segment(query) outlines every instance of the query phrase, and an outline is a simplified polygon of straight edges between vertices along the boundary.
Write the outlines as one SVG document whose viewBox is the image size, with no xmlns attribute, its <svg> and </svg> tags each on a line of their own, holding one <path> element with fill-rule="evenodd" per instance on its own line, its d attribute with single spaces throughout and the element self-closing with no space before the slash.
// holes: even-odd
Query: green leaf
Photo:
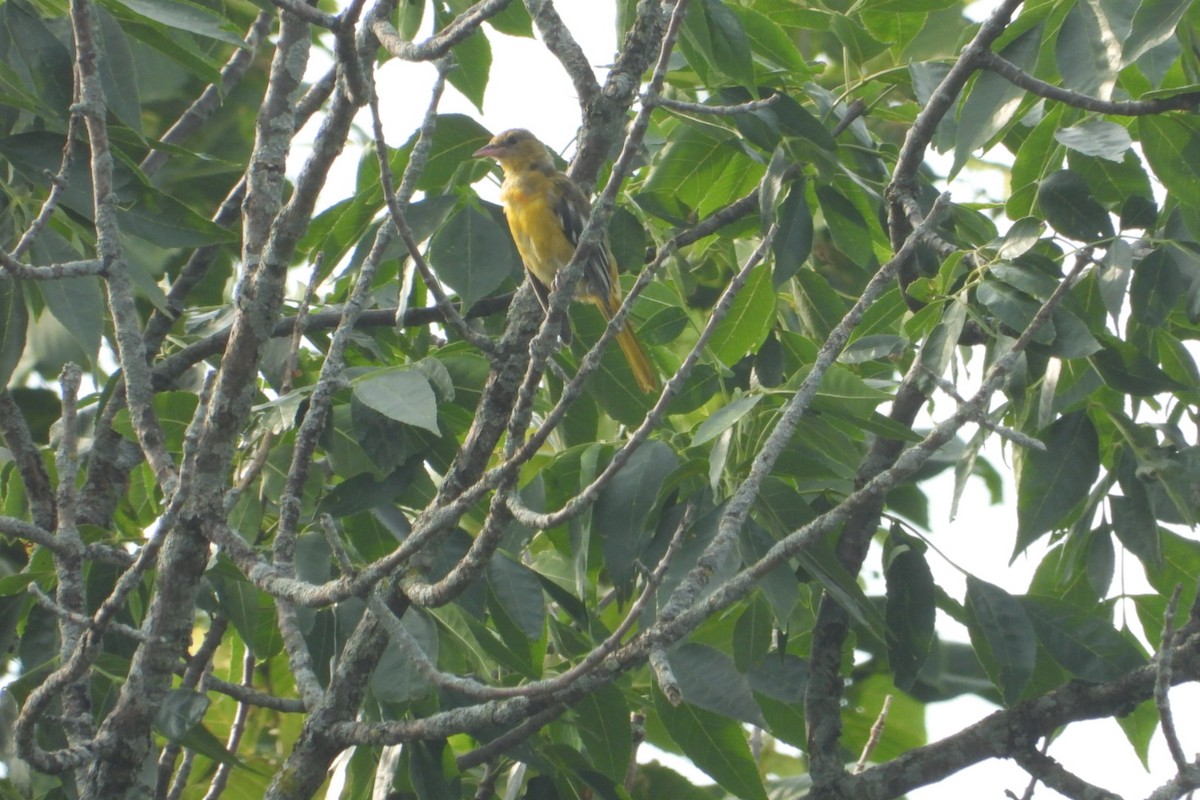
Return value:
<svg viewBox="0 0 1200 800">
<path fill-rule="evenodd" d="M 709 645 L 685 643 L 669 653 L 668 658 L 685 702 L 693 706 L 754 725 L 765 726 L 760 710 L 753 698 L 747 677 L 736 669 L 733 659 Z"/>
<path fill-rule="evenodd" d="M 242 48 L 245 44 L 237 30 L 229 20 L 200 5 L 182 0 L 108 0 L 109 5 L 118 4 L 149 20 L 164 26 L 189 33 L 213 39 Z"/>
<path fill-rule="evenodd" d="M 1103 349 L 1089 356 L 1089 360 L 1106 384 L 1117 391 L 1137 397 L 1146 397 L 1165 392 L 1182 390 L 1189 387 L 1174 380 L 1140 349 L 1114 337 L 1102 337 Z"/>
<path fill-rule="evenodd" d="M 733 653 L 734 665 L 738 672 L 744 674 L 756 664 L 761 663 L 768 657 L 772 642 L 774 627 L 774 616 L 771 606 L 763 597 L 755 595 L 750 601 L 743 612 L 738 616 L 733 633 Z"/>
<path fill-rule="evenodd" d="M 817 197 L 831 235 L 839 250 L 859 267 L 868 267 L 875 260 L 867 223 L 858 208 L 840 192 L 831 186 L 823 185 L 816 188 Z"/>
<path fill-rule="evenodd" d="M 1030 449 L 1023 452 L 1018 481 L 1018 524 L 1017 541 L 1014 557 L 1043 534 L 1066 524 L 1069 513 L 1086 498 L 1089 490 L 1099 473 L 1099 437 L 1088 415 L 1081 411 L 1061 416 L 1038 436 L 1046 446 L 1045 450 Z"/>
<path fill-rule="evenodd" d="M 897 687 L 907 691 L 911 690 L 928 656 L 934 637 L 935 605 L 935 586 L 930 568 L 924 556 L 925 544 L 893 528 L 885 546 L 884 559 L 887 597 L 885 615 L 889 659 Z"/>
<path fill-rule="evenodd" d="M 741 723 L 685 703 L 673 707 L 657 688 L 654 692 L 655 709 L 669 735 L 691 761 L 716 781 L 722 788 L 743 800 L 768 800 Z"/>
<path fill-rule="evenodd" d="M 1130 496 L 1110 496 L 1108 500 L 1111 513 L 1113 530 L 1123 545 L 1140 560 L 1148 566 L 1160 566 L 1163 556 L 1157 520 L 1148 498 L 1144 492 Z"/>
<path fill-rule="evenodd" d="M 460 114 L 437 115 L 435 128 L 429 157 L 417 183 L 418 189 L 431 195 L 445 193 L 446 189 L 459 183 L 456 178 L 462 177 L 462 183 L 470 183 L 482 176 L 490 168 L 487 163 L 473 158 L 473 153 L 485 144 L 492 136 L 475 118 Z M 418 134 L 414 134 L 401 150 L 410 153 Z"/>
<path fill-rule="evenodd" d="M 1060 170 L 1044 178 L 1037 191 L 1037 205 L 1046 221 L 1061 234 L 1069 238 L 1090 243 L 1112 237 L 1114 233 L 1110 215 L 1094 198 L 1085 180 L 1072 170 Z"/>
<path fill-rule="evenodd" d="M 1116 78 L 1120 56 L 1119 38 L 1113 32 L 1109 17 L 1102 7 L 1103 3 L 1093 1 L 1073 4 L 1064 18 L 1055 41 L 1055 60 L 1064 87 L 1083 94 L 1107 99 L 1111 97 Z"/>
<path fill-rule="evenodd" d="M 505 612 L 530 640 L 540 639 L 544 629 L 546 617 L 546 604 L 538 576 L 528 567 L 513 560 L 503 553 L 496 553 L 488 563 L 486 573 L 488 585 Z"/>
<path fill-rule="evenodd" d="M 1013 331 L 1022 332 L 1031 324 L 1041 305 L 1023 292 L 1004 282 L 989 280 L 985 280 L 976 291 L 977 300 L 1001 322 Z M 1049 344 L 1055 340 L 1056 332 L 1053 322 L 1046 322 L 1034 334 L 1032 339 L 1040 344 Z"/>
<path fill-rule="evenodd" d="M 1103 682 L 1115 680 L 1146 663 L 1144 655 L 1128 636 L 1117 631 L 1108 620 L 1095 616 L 1095 609 L 1082 609 L 1056 597 L 1042 596 L 1025 596 L 1021 601 L 1038 635 L 1039 641 L 1056 663 L 1076 676 L 1088 681 Z"/>
<path fill-rule="evenodd" d="M 436 397 L 427 377 L 418 370 L 402 367 L 396 367 L 370 371 L 352 381 L 354 396 L 358 401 L 391 419 L 424 429 L 439 435 Z"/>
<path fill-rule="evenodd" d="M 1144 769 L 1150 771 L 1149 752 L 1150 744 L 1159 722 L 1159 715 L 1154 701 L 1148 699 L 1137 706 L 1132 712 L 1118 716 L 1115 720 L 1124 732 L 1128 741 L 1140 760 Z"/>
<path fill-rule="evenodd" d="M 705 443 L 722 434 L 748 413 L 763 399 L 764 395 L 760 394 L 736 396 L 733 400 L 707 416 L 696 428 L 693 434 L 692 445 L 697 446 Z"/>
<path fill-rule="evenodd" d="M 1034 673 L 1037 652 L 1035 631 L 1021 603 L 1002 589 L 970 575 L 967 581 L 966 605 L 970 618 L 968 628 L 972 643 L 993 684 L 999 689 L 1006 704 L 1013 705 Z"/>
<path fill-rule="evenodd" d="M 1055 131 L 1055 139 L 1062 144 L 1083 154 L 1106 159 L 1113 162 L 1122 163 L 1132 144 L 1132 138 L 1125 127 L 1116 123 L 1100 120 L 1090 120 L 1081 124 Z"/>
<path fill-rule="evenodd" d="M 679 458 L 670 446 L 660 441 L 650 441 L 637 450 L 615 475 L 597 499 L 592 516 L 592 526 L 595 532 L 602 537 L 605 563 L 610 579 L 614 585 L 624 584 L 634 578 L 634 566 L 649 542 L 647 518 L 658 502 L 659 494 L 667 479 L 679 466 Z"/>
<path fill-rule="evenodd" d="M 999 74 L 990 71 L 979 74 L 960 107 L 955 137 L 954 160 L 950 173 L 951 179 L 957 174 L 977 149 L 984 146 L 996 134 L 1016 121 L 1018 109 L 1026 97 L 1025 91 L 1015 86 Z M 1041 38 L 1040 26 L 1024 33 L 1004 47 L 1000 55 L 1021 69 L 1031 71 L 1036 60 Z"/>
<path fill-rule="evenodd" d="M 1137 124 L 1143 151 L 1156 176 L 1162 183 L 1171 197 L 1194 208 L 1200 208 L 1200 122 L 1191 114 L 1159 114 L 1140 117 Z"/>
<path fill-rule="evenodd" d="M 760 266 L 750 274 L 745 284 L 735 298 L 728 314 L 719 322 L 709 343 L 709 347 L 714 357 L 726 366 L 731 367 L 747 354 L 755 351 L 762 345 L 774 324 L 775 318 L 775 294 L 770 270 Z"/>
<path fill-rule="evenodd" d="M 0 276 L 0 387 L 6 387 L 25 350 L 26 336 L 28 325 L 28 313 L 23 297 L 20 284 L 6 274 Z"/>
<path fill-rule="evenodd" d="M 417 670 L 412 661 L 395 642 L 390 640 L 376 667 L 370 675 L 369 683 L 372 694 L 380 701 L 398 703 L 410 702 L 428 695 L 434 688 L 433 684 Z M 431 662 L 437 663 L 439 651 L 438 629 L 432 619 L 419 609 L 409 608 L 400 619 L 401 624 Z"/>
<path fill-rule="evenodd" d="M 793 40 L 779 25 L 768 17 L 750 8 L 738 5 L 728 6 L 738 16 L 754 55 L 792 73 L 806 74 L 809 70 L 809 66 L 802 57 Z"/>
<path fill-rule="evenodd" d="M 1170 312 L 1183 300 L 1190 283 L 1187 276 L 1180 271 L 1166 247 L 1157 247 L 1138 262 L 1134 267 L 1129 292 L 1130 305 L 1133 317 L 1147 327 L 1158 328 L 1165 323 Z"/>
<path fill-rule="evenodd" d="M 142 131 L 138 81 L 129 79 L 136 74 L 136 61 L 126 34 L 110 14 L 102 9 L 98 14 L 98 31 L 102 41 L 100 45 L 105 56 L 99 60 L 100 75 L 105 95 L 105 102 L 109 110 L 128 128 L 138 134 Z"/>
<path fill-rule="evenodd" d="M 688 7 L 681 32 L 680 45 L 690 64 L 702 74 L 715 73 L 747 88 L 753 88 L 755 84 L 750 41 L 737 14 L 719 0 L 701 0 Z M 715 84 L 722 81 L 710 81 Z"/>
<path fill-rule="evenodd" d="M 845 569 L 830 546 L 818 545 L 803 550 L 796 556 L 804 570 L 814 577 L 838 604 L 865 630 L 882 642 L 886 640 L 886 622 L 878 607 L 867 597 L 855 578 Z"/>
<path fill-rule="evenodd" d="M 571 707 L 578 722 L 576 727 L 584 748 L 584 753 L 595 768 L 615 781 L 622 782 L 626 775 L 632 750 L 632 734 L 629 708 L 620 690 L 610 683 L 588 693 Z"/>
<path fill-rule="evenodd" d="M 1176 27 L 1191 4 L 1191 0 L 1142 0 L 1136 4 L 1128 36 L 1122 42 L 1121 67 L 1127 66 L 1135 62 L 1145 53 L 1163 43 L 1175 35 Z"/>
<path fill-rule="evenodd" d="M 50 311 L 76 340 L 93 363 L 99 350 L 104 327 L 105 301 L 97 277 L 78 277 L 39 282 L 38 287 Z"/>
<path fill-rule="evenodd" d="M 805 182 L 801 180 L 791 184 L 778 211 L 778 229 L 771 245 L 774 258 L 773 283 L 776 289 L 798 272 L 811 253 L 814 239 L 813 217 L 807 203 Z"/>
<path fill-rule="evenodd" d="M 763 166 L 750 160 L 733 138 L 717 137 L 706 129 L 688 126 L 679 129 L 662 151 L 652 168 L 639 199 L 658 214 L 682 219 L 725 205 L 737 194 L 754 186 L 764 171 Z"/>
<path fill-rule="evenodd" d="M 207 696 L 193 690 L 184 688 L 169 689 L 155 712 L 154 727 L 157 732 L 173 743 L 177 743 L 202 720 L 209 706 L 209 700 Z"/>
<path fill-rule="evenodd" d="M 458 800 L 462 794 L 459 786 L 460 780 L 452 751 L 444 738 L 434 740 L 421 740 L 411 743 L 404 748 L 403 755 L 407 757 L 410 776 L 416 795 L 424 800 Z"/>
<path fill-rule="evenodd" d="M 430 262 L 437 274 L 459 293 L 464 310 L 497 288 L 517 267 L 508 256 L 512 252 L 509 236 L 491 216 L 469 204 L 451 217 L 432 239 L 430 246 Z"/>
<path fill-rule="evenodd" d="M 455 65 L 447 74 L 448 82 L 457 89 L 482 113 L 483 103 L 492 64 L 492 51 L 488 38 L 478 30 L 456 45 L 452 50 Z"/>
</svg>

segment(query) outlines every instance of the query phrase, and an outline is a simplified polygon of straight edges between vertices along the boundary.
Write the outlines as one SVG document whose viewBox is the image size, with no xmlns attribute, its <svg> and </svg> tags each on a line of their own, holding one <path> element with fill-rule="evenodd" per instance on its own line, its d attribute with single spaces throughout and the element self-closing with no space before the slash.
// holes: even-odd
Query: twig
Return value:
<svg viewBox="0 0 1200 800">
<path fill-rule="evenodd" d="M 1160 718 L 1162 732 L 1170 753 L 1180 774 L 1186 772 L 1189 766 L 1189 761 L 1184 752 L 1175 723 L 1169 699 L 1169 690 L 1172 679 L 1172 655 L 1175 642 L 1175 617 L 1182 588 L 1182 584 L 1176 584 L 1170 599 L 1165 613 L 1161 643 L 1158 651 L 1154 699 Z"/>
<path fill-rule="evenodd" d="M 99 54 L 95 38 L 95 22 L 90 4 L 85 0 L 71 0 L 70 12 L 76 52 L 75 75 L 80 100 L 72 110 L 82 116 L 90 144 L 94 221 L 99 259 L 104 265 L 109 308 L 112 316 L 118 356 L 125 379 L 125 395 L 134 432 L 159 485 L 169 493 L 174 485 L 176 476 L 175 467 L 166 449 L 164 435 L 152 403 L 151 375 L 141 334 L 140 321 L 132 284 L 125 260 L 117 216 L 118 204 L 113 172 L 114 158 L 108 136 L 105 98 L 99 72 Z"/>
<path fill-rule="evenodd" d="M 323 12 L 313 6 L 299 0 L 271 0 L 272 3 L 282 10 L 296 16 L 307 23 L 335 32 L 339 30 L 339 17 Z"/>
<path fill-rule="evenodd" d="M 893 695 L 889 693 L 885 697 L 880 711 L 870 730 L 868 740 L 864 745 L 860 756 L 853 771 L 855 775 L 862 773 L 871 754 L 879 743 L 885 728 L 888 716 L 893 699 Z"/>
<path fill-rule="evenodd" d="M 105 274 L 106 270 L 103 262 L 97 259 L 93 259 L 58 263 L 49 265 L 28 265 L 0 251 L 0 266 L 12 276 L 25 280 L 46 281 L 77 277 L 100 276 Z"/>
<path fill-rule="evenodd" d="M 983 409 L 971 420 L 978 425 L 1023 448 L 1045 452 L 1047 448 L 1043 441 L 1006 426 L 1000 425 L 988 417 Z M 927 376 L 935 381 L 940 389 L 946 393 L 960 405 L 967 403 L 953 383 L 936 374 L 924 364 L 921 369 Z"/>
<path fill-rule="evenodd" d="M 1175 110 L 1194 110 L 1200 103 L 1200 92 L 1185 92 L 1177 95 L 1139 100 L 1116 101 L 1106 100 L 1059 87 L 1036 78 L 990 49 L 979 54 L 979 65 L 1000 75 L 1016 86 L 1040 97 L 1061 102 L 1067 105 L 1098 113 L 1126 116 L 1137 116 L 1157 114 Z"/>
<path fill-rule="evenodd" d="M 219 84 L 209 84 L 160 138 L 163 144 L 170 145 L 180 143 L 201 127 L 220 106 L 221 98 L 226 95 L 239 83 L 253 63 L 259 47 L 269 33 L 274 16 L 266 11 L 260 11 L 250 26 L 244 38 L 245 47 L 236 48 L 221 71 Z M 167 161 L 170 155 L 166 149 L 155 149 L 150 151 L 138 166 L 146 176 L 153 176 Z"/>
<path fill-rule="evenodd" d="M 679 112 L 704 115 L 727 116 L 754 112 L 770 107 L 777 102 L 781 95 L 777 93 L 762 99 L 737 104 L 721 105 L 709 105 L 679 100 L 660 95 L 650 96 L 644 96 L 643 102 L 653 107 L 659 107 Z"/>
<path fill-rule="evenodd" d="M 226 742 L 226 750 L 231 753 L 236 753 L 248 722 L 251 705 L 245 702 L 239 702 Z M 217 768 L 203 800 L 218 800 L 226 787 L 232 770 L 232 765 L 222 762 Z M 252 688 L 255 665 L 255 658 L 252 651 L 247 646 L 243 659 L 242 687 Z"/>
<path fill-rule="evenodd" d="M 581 108 L 588 109 L 600 95 L 602 91 L 586 55 L 559 15 L 551 0 L 525 0 L 525 5 L 546 47 L 557 59 L 572 82 Z"/>
<path fill-rule="evenodd" d="M 380 179 L 394 231 L 398 232 L 409 254 L 448 325 L 465 340 L 485 353 L 493 353 L 495 349 L 490 340 L 470 327 L 454 307 L 424 257 L 406 218 L 405 210 L 431 152 L 437 109 L 444 89 L 447 71 L 452 67 L 450 60 L 442 59 L 437 64 L 438 74 L 420 131 L 402 177 L 400 192 L 392 192 L 393 181 L 379 108 L 377 95 L 372 95 L 370 102 L 377 157 L 380 167 Z M 382 251 L 387 242 L 377 238 L 374 249 Z"/>
<path fill-rule="evenodd" d="M 674 674 L 667 656 L 665 646 L 654 646 L 649 649 L 648 662 L 653 672 L 659 688 L 669 703 L 673 706 L 677 706 L 681 703 L 683 698 L 682 691 Z"/>
<path fill-rule="evenodd" d="M 449 24 L 421 44 L 410 42 L 402 38 L 387 18 L 376 19 L 369 27 L 382 47 L 388 51 L 393 57 L 408 61 L 428 61 L 444 57 L 451 48 L 475 32 L 484 21 L 502 11 L 513 0 L 482 0 L 460 14 Z"/>
<path fill-rule="evenodd" d="M 1121 796 L 1100 787 L 1090 784 L 1067 770 L 1053 758 L 1035 750 L 1029 749 L 1022 752 L 1014 753 L 1013 758 L 1028 772 L 1048 787 L 1073 800 L 1122 800 Z"/>
<path fill-rule="evenodd" d="M 51 218 L 68 186 L 66 177 L 73 161 L 76 132 L 78 121 L 76 115 L 71 115 L 68 120 L 61 162 L 58 172 L 52 175 L 46 174 L 52 187 L 37 216 L 26 230 L 8 255 L 13 259 L 19 259 L 32 244 Z"/>
</svg>

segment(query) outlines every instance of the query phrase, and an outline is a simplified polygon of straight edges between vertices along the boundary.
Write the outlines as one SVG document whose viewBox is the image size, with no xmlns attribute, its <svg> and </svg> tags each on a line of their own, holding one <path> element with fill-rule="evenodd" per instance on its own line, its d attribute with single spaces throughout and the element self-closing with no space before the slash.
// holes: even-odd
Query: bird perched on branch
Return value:
<svg viewBox="0 0 1200 800">
<path fill-rule="evenodd" d="M 501 195 L 506 217 L 518 250 L 544 308 L 557 274 L 571 259 L 590 213 L 590 202 L 578 185 L 556 168 L 548 149 L 528 130 L 512 129 L 498 134 L 485 146 L 474 153 L 474 157 L 491 157 L 498 161 L 504 172 Z M 616 264 L 607 244 L 603 242 L 587 259 L 577 296 L 595 305 L 607 320 L 611 320 L 621 303 Z M 631 368 L 639 388 L 644 392 L 654 391 L 658 385 L 656 374 L 645 352 L 626 321 L 615 336 Z"/>
</svg>

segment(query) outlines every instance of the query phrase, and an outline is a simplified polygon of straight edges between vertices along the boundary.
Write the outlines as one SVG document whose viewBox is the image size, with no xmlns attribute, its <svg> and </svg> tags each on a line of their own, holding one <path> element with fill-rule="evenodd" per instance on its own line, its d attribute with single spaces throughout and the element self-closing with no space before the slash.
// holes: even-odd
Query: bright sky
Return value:
<svg viewBox="0 0 1200 800">
<path fill-rule="evenodd" d="M 560 66 L 539 42 L 509 37 L 487 30 L 493 49 L 493 67 L 482 113 L 449 86 L 440 111 L 478 116 L 492 132 L 512 127 L 527 127 L 558 151 L 570 147 L 580 118 L 573 88 Z M 958 520 L 948 520 L 953 475 L 943 475 L 926 485 L 934 502 L 932 541 L 955 565 L 1018 594 L 1024 591 L 1041 554 L 1027 555 L 1008 565 L 1016 522 L 1013 486 L 1006 486 L 1004 506 L 991 507 L 981 482 L 973 479 L 961 501 Z M 1156 735 L 1148 773 L 1144 772 L 1118 726 L 1112 719 L 1074 725 L 1051 746 L 1050 755 L 1087 780 L 1128 798 L 1144 797 L 1170 777 L 1174 770 L 1160 735 Z M 435 71 L 428 65 L 402 64 L 393 60 L 380 71 L 381 106 L 389 143 L 397 145 L 406 140 L 421 119 Z M 985 762 L 937 785 L 910 793 L 911 800 L 958 800 L 962 798 L 1002 798 L 1006 789 L 1021 797 L 1029 780 L 1023 771 L 1009 762 Z M 612 62 L 616 42 L 613 3 L 560 1 L 557 9 L 579 41 L 603 82 L 604 66 Z M 949 735 L 995 711 L 995 706 L 969 696 L 929 707 L 927 720 L 931 741 Z M 930 557 L 936 580 L 958 599 L 964 596 L 965 580 L 958 569 L 931 552 Z M 348 149 L 340 181 L 336 176 L 327 191 L 330 201 L 344 197 L 352 185 L 358 154 Z M 1194 708 L 1200 701 L 1200 687 L 1189 685 L 1171 694 L 1176 709 Z M 1186 714 L 1178 713 L 1185 749 L 1200 748 L 1200 723 L 1187 724 Z M 977 187 L 971 183 L 981 177 L 964 172 L 950 188 L 957 199 L 974 198 Z M 939 614 L 939 633 L 945 638 L 966 642 L 966 631 Z M 1127 568 L 1124 587 L 1131 593 L 1144 584 L 1136 565 Z M 988 456 L 1004 473 L 1008 461 L 995 449 Z M 1035 796 L 1045 799 L 1061 796 L 1041 786 Z M 665 759 L 676 769 L 691 770 L 676 759 Z M 950 412 L 944 401 L 935 412 L 939 417 Z M 370 131 L 369 118 L 359 120 L 362 131 Z M 972 10 L 985 15 L 982 2 Z M 706 781 L 702 773 L 688 772 Z"/>
</svg>

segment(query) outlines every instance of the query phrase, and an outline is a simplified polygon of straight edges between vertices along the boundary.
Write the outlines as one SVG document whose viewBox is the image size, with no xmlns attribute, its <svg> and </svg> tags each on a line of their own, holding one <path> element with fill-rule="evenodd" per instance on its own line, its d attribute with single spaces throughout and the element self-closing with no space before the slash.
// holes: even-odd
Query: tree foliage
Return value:
<svg viewBox="0 0 1200 800">
<path fill-rule="evenodd" d="M 1009 758 L 1065 796 L 1112 797 L 1055 761 L 1049 738 L 1078 720 L 1116 716 L 1140 756 L 1160 720 L 1179 768 L 1155 796 L 1178 797 L 1200 784 L 1171 723 L 1168 686 L 1200 679 L 1197 516 L 1194 340 L 1200 330 L 1200 13 L 1186 0 L 1002 0 L 975 22 L 959 0 L 620 0 L 616 54 L 599 79 L 550 0 L 352 0 L 342 8 L 290 0 L 12 0 L 0 6 L 0 432 L 8 449 L 0 479 L 0 640 L 7 664 L 4 798 L 314 798 L 337 776 L 344 797 L 893 798 L 990 758 Z M 479 196 L 494 167 L 471 156 L 492 133 L 477 118 L 438 110 L 446 84 L 481 108 L 498 36 L 538 37 L 576 86 L 580 129 L 568 173 L 597 194 L 583 242 L 607 235 L 622 266 L 627 314 L 665 381 L 660 396 L 639 393 L 599 314 L 570 300 L 579 265 L 565 268 L 544 314 L 529 289 L 499 208 Z M 955 498 L 970 479 L 1001 485 L 983 447 L 1004 447 L 1016 492 L 1010 552 L 1041 558 L 1028 587 L 968 576 L 964 595 L 936 581 L 926 478 L 953 469 Z M 936 744 L 925 741 L 924 705 L 970 692 L 1002 710 Z M 321 194 L 357 124 L 370 135 L 344 198 Z M 432 63 L 436 78 L 376 95 L 377 69 L 394 60 Z M 707 788 L 636 755 L 642 741 L 684 756 L 719 785 Z M 378 107 L 389 102 L 428 108 L 417 130 L 384 130 Z M 979 196 L 944 181 L 982 169 L 1005 177 L 1004 194 Z M 1149 592 L 1130 596 L 1112 577 L 1124 556 L 1144 570 Z M 964 625 L 970 642 L 941 640 L 939 618 Z M 294 157 L 308 123 L 320 126 L 301 165 Z"/>
</svg>

